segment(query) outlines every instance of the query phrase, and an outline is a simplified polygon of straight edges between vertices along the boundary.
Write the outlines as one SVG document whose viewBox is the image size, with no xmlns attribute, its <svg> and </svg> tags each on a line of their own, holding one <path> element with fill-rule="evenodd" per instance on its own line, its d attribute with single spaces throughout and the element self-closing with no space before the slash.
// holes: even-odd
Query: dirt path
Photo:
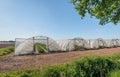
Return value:
<svg viewBox="0 0 120 77">
<path fill-rule="evenodd" d="M 120 47 L 118 48 L 102 49 L 96 50 L 80 51 L 75 51 L 67 52 L 59 53 L 49 54 L 33 55 L 20 56 L 16 56 L 12 54 L 4 56 L 0 56 L 0 72 L 9 71 L 14 71 L 16 70 L 28 68 L 35 67 L 39 68 L 43 65 L 49 65 L 53 64 L 64 63 L 70 61 L 74 59 L 77 59 L 81 57 L 87 56 L 102 55 L 108 55 L 116 53 L 120 53 Z"/>
</svg>

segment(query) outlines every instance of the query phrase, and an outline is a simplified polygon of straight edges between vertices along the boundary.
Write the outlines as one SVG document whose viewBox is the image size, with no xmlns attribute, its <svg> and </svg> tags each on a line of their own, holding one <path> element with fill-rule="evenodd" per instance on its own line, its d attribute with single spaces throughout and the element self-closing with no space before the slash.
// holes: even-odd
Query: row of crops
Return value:
<svg viewBox="0 0 120 77">
<path fill-rule="evenodd" d="M 6 55 L 11 53 L 14 52 L 14 47 L 12 46 L 11 46 L 4 48 L 0 48 L 0 56 Z"/>
<path fill-rule="evenodd" d="M 100 39 L 102 38 L 96 39 L 89 39 L 77 38 L 62 40 L 54 40 L 50 38 L 43 36 L 37 36 L 35 37 L 34 37 L 26 39 L 19 39 L 21 38 L 16 39 L 15 46 L 15 53 L 16 55 L 23 54 L 27 54 L 34 53 L 35 51 L 35 47 L 36 43 L 40 43 L 38 44 L 43 45 L 39 47 L 46 52 L 50 52 L 59 51 L 57 52 L 64 51 L 70 51 L 79 50 L 92 49 L 107 48 L 119 47 L 120 45 L 120 39 Z"/>
<path fill-rule="evenodd" d="M 38 68 L 24 70 L 12 72 L 0 73 L 0 77 L 119 77 L 120 75 L 120 56 L 119 56 L 120 54 L 115 54 L 117 55 L 109 56 L 103 56 L 85 57 L 71 62 L 63 64 L 49 66 L 45 66 Z"/>
</svg>

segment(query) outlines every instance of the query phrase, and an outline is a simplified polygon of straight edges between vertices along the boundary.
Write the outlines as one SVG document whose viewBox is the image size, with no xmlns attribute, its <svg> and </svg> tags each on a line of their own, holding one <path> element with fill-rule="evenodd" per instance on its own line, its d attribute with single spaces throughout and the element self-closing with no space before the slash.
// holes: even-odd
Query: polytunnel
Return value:
<svg viewBox="0 0 120 77">
<path fill-rule="evenodd" d="M 119 47 L 120 45 L 120 40 L 118 39 L 112 39 L 110 42 L 111 47 Z"/>
<path fill-rule="evenodd" d="M 58 44 L 62 52 L 63 51 L 71 51 L 76 50 L 75 46 L 83 46 L 81 47 L 85 48 L 87 44 L 86 40 L 85 40 L 82 38 L 77 37 L 77 38 L 70 39 L 62 40 L 57 40 L 57 44 Z"/>
<path fill-rule="evenodd" d="M 107 44 L 105 40 L 101 38 L 97 38 L 99 39 L 94 40 L 93 44 L 92 44 L 94 49 L 103 48 L 107 47 Z"/>
<path fill-rule="evenodd" d="M 79 38 L 74 38 L 75 44 L 75 45 L 80 46 L 81 46 L 85 49 L 88 49 L 88 41 L 82 38 L 77 37 Z"/>
<path fill-rule="evenodd" d="M 107 45 L 106 48 L 111 48 L 112 47 L 111 44 L 111 39 L 106 39 L 105 41 Z"/>
<path fill-rule="evenodd" d="M 77 37 L 77 38 L 72 39 L 75 41 L 75 45 L 78 45 L 85 46 L 86 40 L 82 38 Z"/>
<path fill-rule="evenodd" d="M 35 50 L 34 45 L 37 43 L 45 44 L 47 49 L 46 51 L 48 52 L 53 51 L 59 51 L 60 49 L 60 48 L 55 40 L 52 39 L 48 37 L 42 36 L 35 36 L 37 37 L 33 37 L 26 39 L 17 38 L 15 44 L 15 55 L 29 54 L 35 53 Z"/>
<path fill-rule="evenodd" d="M 74 44 L 74 40 L 70 39 L 67 39 L 63 40 L 57 40 L 57 44 L 59 45 L 60 51 L 70 51 L 75 50 Z"/>
<path fill-rule="evenodd" d="M 54 40 L 48 37 L 44 36 L 36 36 L 34 37 L 33 37 L 26 39 L 17 38 L 15 42 L 15 55 L 31 54 L 36 53 L 36 51 L 38 51 L 36 47 L 36 44 L 39 44 L 39 47 L 43 49 L 41 50 L 44 50 L 44 52 L 48 52 L 61 51 L 69 51 L 85 49 L 93 49 L 104 48 L 119 47 L 120 45 L 120 39 L 104 39 L 100 38 L 96 39 L 88 39 L 86 40 L 82 38 L 77 37 L 79 38 L 68 39 L 62 40 Z M 42 47 L 45 46 L 45 48 Z"/>
<path fill-rule="evenodd" d="M 93 44 L 95 40 L 93 39 L 87 39 L 86 42 L 86 49 L 94 49 Z"/>
<path fill-rule="evenodd" d="M 17 38 L 15 41 L 15 55 L 28 54 L 32 54 L 34 52 L 33 49 L 33 38 L 24 39 L 22 38 Z"/>
</svg>

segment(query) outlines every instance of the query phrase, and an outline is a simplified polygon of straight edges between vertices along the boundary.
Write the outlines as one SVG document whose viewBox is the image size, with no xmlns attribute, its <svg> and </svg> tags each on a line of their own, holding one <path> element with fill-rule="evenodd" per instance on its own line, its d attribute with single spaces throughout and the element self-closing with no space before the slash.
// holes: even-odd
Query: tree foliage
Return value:
<svg viewBox="0 0 120 77">
<path fill-rule="evenodd" d="M 82 19 L 84 17 L 86 13 L 90 14 L 91 17 L 94 17 L 100 20 L 99 23 L 99 24 L 104 25 L 111 22 L 112 23 L 116 24 L 120 22 L 120 0 L 71 0 L 71 2 L 74 6 L 77 11 L 81 17 Z"/>
</svg>

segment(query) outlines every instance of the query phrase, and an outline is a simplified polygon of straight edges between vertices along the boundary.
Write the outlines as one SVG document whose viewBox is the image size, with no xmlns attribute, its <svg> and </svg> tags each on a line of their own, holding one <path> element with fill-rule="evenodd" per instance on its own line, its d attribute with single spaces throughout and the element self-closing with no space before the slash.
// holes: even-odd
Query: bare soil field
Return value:
<svg viewBox="0 0 120 77">
<path fill-rule="evenodd" d="M 7 48 L 5 47 L 13 46 L 14 48 L 14 44 L 0 44 L 0 48 Z"/>
<path fill-rule="evenodd" d="M 108 48 L 104 49 L 94 50 L 78 51 L 65 52 L 59 53 L 51 53 L 47 54 L 33 55 L 16 56 L 15 57 L 14 53 L 8 55 L 2 56 L 0 56 L 0 72 L 12 71 L 24 69 L 35 68 L 39 68 L 44 65 L 48 65 L 57 64 L 65 63 L 75 59 L 78 59 L 82 57 L 89 56 L 98 56 L 105 55 L 109 55 L 117 53 L 120 53 L 120 47 L 116 48 L 112 48 L 106 49 Z"/>
</svg>

